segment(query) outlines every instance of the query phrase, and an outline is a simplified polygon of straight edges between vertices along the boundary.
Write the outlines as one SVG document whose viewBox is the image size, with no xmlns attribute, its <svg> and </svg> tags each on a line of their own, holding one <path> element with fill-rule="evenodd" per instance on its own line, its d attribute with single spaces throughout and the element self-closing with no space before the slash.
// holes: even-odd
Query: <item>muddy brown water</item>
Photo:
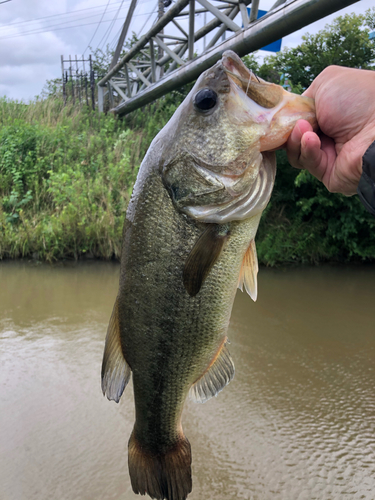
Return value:
<svg viewBox="0 0 375 500">
<path fill-rule="evenodd" d="M 260 269 L 259 298 L 255 305 L 246 294 L 237 293 L 229 331 L 230 350 L 236 366 L 235 380 L 217 397 L 203 405 L 188 402 L 183 415 L 183 425 L 193 449 L 193 491 L 188 500 L 279 500 L 375 499 L 375 267 L 324 267 L 280 270 Z M 103 398 L 100 387 L 100 368 L 105 331 L 117 290 L 119 265 L 98 262 L 76 265 L 31 265 L 26 263 L 2 262 L 0 268 L 0 500 L 134 500 L 139 497 L 132 493 L 127 470 L 127 442 L 133 425 L 134 411 L 131 386 L 127 388 L 119 406 Z"/>
</svg>

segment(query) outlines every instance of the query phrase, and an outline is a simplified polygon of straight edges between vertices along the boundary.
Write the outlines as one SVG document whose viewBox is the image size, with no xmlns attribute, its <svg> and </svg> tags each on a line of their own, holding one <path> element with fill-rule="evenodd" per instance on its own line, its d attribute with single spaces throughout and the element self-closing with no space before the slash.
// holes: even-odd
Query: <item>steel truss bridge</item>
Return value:
<svg viewBox="0 0 375 500">
<path fill-rule="evenodd" d="M 109 109 L 120 116 L 139 108 L 195 79 L 205 70 L 215 64 L 225 50 L 231 49 L 241 56 L 251 53 L 311 23 L 354 3 L 360 0 L 277 0 L 267 14 L 258 18 L 259 0 L 176 0 L 163 15 L 163 5 L 159 19 L 131 48 L 119 61 L 119 57 L 138 1 L 132 0 L 109 71 L 98 83 L 98 98 L 99 110 Z M 197 30 L 197 16 L 202 13 L 210 17 L 209 21 Z M 227 31 L 231 35 L 225 40 Z"/>
</svg>

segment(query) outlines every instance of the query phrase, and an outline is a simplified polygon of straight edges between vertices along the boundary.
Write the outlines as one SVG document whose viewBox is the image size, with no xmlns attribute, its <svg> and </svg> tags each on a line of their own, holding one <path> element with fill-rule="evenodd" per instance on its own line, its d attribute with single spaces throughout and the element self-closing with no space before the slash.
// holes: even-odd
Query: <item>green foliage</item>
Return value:
<svg viewBox="0 0 375 500">
<path fill-rule="evenodd" d="M 375 218 L 365 210 L 357 196 L 349 197 L 328 192 L 324 185 L 305 171 L 301 171 L 291 168 L 288 162 L 285 151 L 277 151 L 277 173 L 275 187 L 269 204 L 260 224 L 257 240 L 259 260 L 265 264 L 271 266 L 284 263 L 305 262 L 337 261 L 342 262 L 375 260 Z"/>
<path fill-rule="evenodd" d="M 253 54 L 249 54 L 243 57 L 242 60 L 248 69 L 250 69 L 254 74 L 258 74 L 260 69 L 259 63 L 258 63 L 256 55 L 252 53 Z"/>
<path fill-rule="evenodd" d="M 294 48 L 286 48 L 274 55 L 265 58 L 263 64 L 254 68 L 254 58 L 248 59 L 252 56 L 246 56 L 244 60 L 245 64 L 262 78 L 273 83 L 279 83 L 282 75 L 289 80 L 292 86 L 300 86 L 300 90 L 306 89 L 318 74 L 329 65 L 338 65 L 366 69 L 373 69 L 373 64 L 375 60 L 375 40 L 369 38 L 369 32 L 375 27 L 375 7 L 367 11 L 365 15 L 349 14 L 337 17 L 332 23 L 314 35 L 307 34 L 302 37 L 303 41 L 300 45 Z"/>
<path fill-rule="evenodd" d="M 40 259 L 51 260 L 66 258 L 76 258 L 85 253 L 104 258 L 119 257 L 123 222 L 126 208 L 141 160 L 152 138 L 144 133 L 131 131 L 126 124 L 110 115 L 99 115 L 86 108 L 76 111 L 72 108 L 61 108 L 54 102 L 39 101 L 30 108 L 19 103 L 10 102 L 3 99 L 0 103 L 0 117 L 4 125 L 0 130 L 0 257 L 23 257 L 37 253 Z"/>
</svg>

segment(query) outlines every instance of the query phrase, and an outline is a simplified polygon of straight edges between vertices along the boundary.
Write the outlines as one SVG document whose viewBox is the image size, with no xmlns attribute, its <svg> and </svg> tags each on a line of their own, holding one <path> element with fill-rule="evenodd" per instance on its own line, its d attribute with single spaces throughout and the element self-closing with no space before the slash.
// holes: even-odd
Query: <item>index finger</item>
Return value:
<svg viewBox="0 0 375 500">
<path fill-rule="evenodd" d="M 300 164 L 301 146 L 301 140 L 304 133 L 313 131 L 311 124 L 305 120 L 298 120 L 287 142 L 286 147 L 289 161 L 293 167 L 298 168 L 305 168 Z"/>
</svg>

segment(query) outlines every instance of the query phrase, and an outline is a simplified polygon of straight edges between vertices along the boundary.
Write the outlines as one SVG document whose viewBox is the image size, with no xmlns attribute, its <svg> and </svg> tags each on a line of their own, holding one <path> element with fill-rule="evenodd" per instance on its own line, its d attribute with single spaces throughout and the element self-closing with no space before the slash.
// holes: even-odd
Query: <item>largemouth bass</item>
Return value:
<svg viewBox="0 0 375 500">
<path fill-rule="evenodd" d="M 315 123 L 313 100 L 286 92 L 282 87 L 258 79 L 244 65 L 237 55 L 228 50 L 216 65 L 202 74 L 189 94 L 169 122 L 153 141 L 141 166 L 127 211 L 124 229 L 119 291 L 108 328 L 102 367 L 102 389 L 107 398 L 118 402 L 132 374 L 133 380 L 136 418 L 128 449 L 130 477 L 134 493 L 147 494 L 156 499 L 184 500 L 192 490 L 190 445 L 182 430 L 181 417 L 184 403 L 188 395 L 195 401 L 204 402 L 219 393 L 234 376 L 234 365 L 227 347 L 227 329 L 237 287 L 244 287 L 255 301 L 257 294 L 257 258 L 254 240 L 261 215 L 268 202 L 274 183 L 276 166 L 274 153 L 265 152 L 279 147 L 285 142 L 297 120 L 303 118 Z"/>
</svg>

